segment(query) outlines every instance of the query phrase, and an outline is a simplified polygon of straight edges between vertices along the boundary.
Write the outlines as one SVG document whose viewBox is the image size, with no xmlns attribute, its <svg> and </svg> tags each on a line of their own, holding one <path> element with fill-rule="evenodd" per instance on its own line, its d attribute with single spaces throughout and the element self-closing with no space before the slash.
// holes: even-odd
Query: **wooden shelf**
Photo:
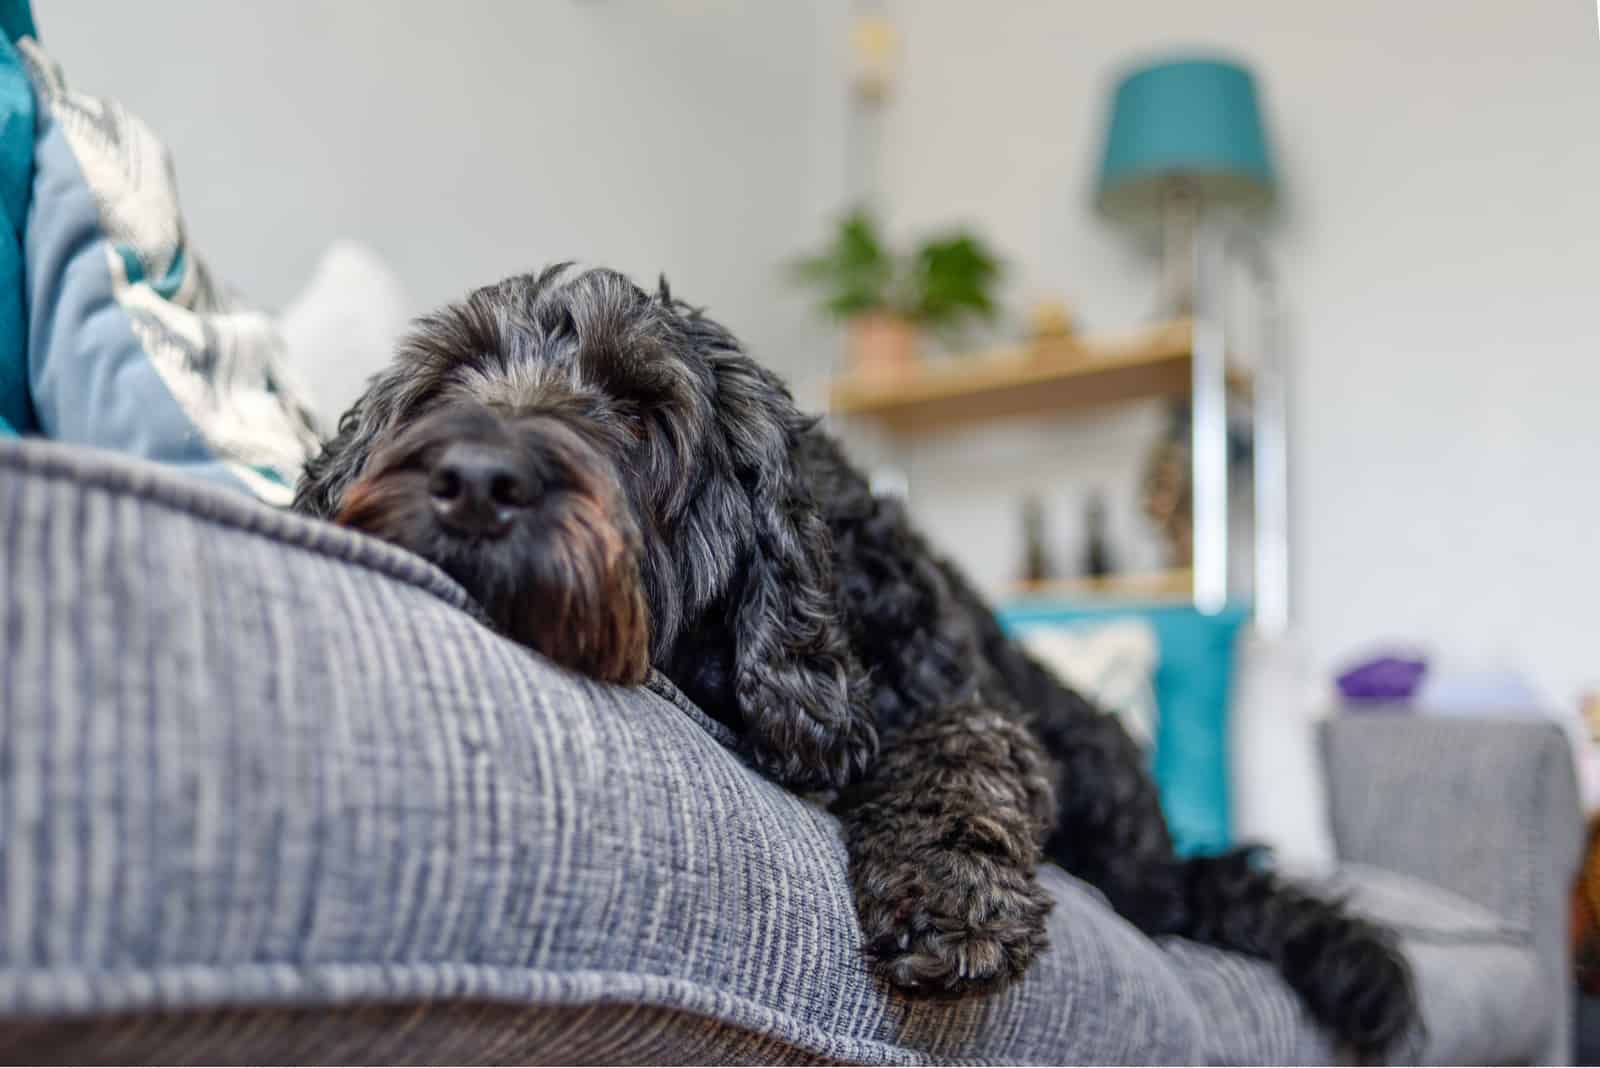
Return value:
<svg viewBox="0 0 1600 1068">
<path fill-rule="evenodd" d="M 1191 596 L 1193 578 L 1191 569 L 1181 568 L 1156 572 L 1112 575 L 1101 578 L 1079 578 L 1049 581 L 1042 583 L 1017 583 L 1008 591 L 1011 597 L 1019 599 L 1050 599 L 1185 600 Z"/>
<path fill-rule="evenodd" d="M 900 435 L 926 433 L 1003 417 L 1035 415 L 1135 400 L 1186 395 L 1191 387 L 1192 322 L 1181 320 L 1160 325 L 1123 339 L 1070 338 L 957 358 L 889 377 L 847 377 L 836 380 L 830 390 L 832 409 L 838 413 L 872 418 Z"/>
</svg>

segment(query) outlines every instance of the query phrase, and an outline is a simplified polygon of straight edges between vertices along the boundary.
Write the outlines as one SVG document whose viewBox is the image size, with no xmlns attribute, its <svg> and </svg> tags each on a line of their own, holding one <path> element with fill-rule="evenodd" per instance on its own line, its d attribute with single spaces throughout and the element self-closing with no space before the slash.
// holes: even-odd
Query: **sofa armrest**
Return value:
<svg viewBox="0 0 1600 1068">
<path fill-rule="evenodd" d="M 1487 907 L 1506 920 L 1530 930 L 1550 921 L 1552 909 L 1565 917 L 1567 895 L 1580 858 L 1583 836 L 1582 812 L 1571 753 L 1564 732 L 1549 722 L 1360 717 L 1334 718 L 1323 725 L 1323 742 L 1328 778 L 1331 823 L 1339 859 L 1368 864 L 1420 878 Z"/>
<path fill-rule="evenodd" d="M 1325 722 L 1322 737 L 1329 790 L 1330 820 L 1339 857 L 1420 878 L 1484 906 L 1526 933 L 1546 977 L 1557 1023 L 1543 1063 L 1566 1063 L 1570 1050 L 1568 909 L 1570 891 L 1583 849 L 1583 814 L 1570 747 L 1562 730 L 1550 722 L 1358 716 Z"/>
</svg>

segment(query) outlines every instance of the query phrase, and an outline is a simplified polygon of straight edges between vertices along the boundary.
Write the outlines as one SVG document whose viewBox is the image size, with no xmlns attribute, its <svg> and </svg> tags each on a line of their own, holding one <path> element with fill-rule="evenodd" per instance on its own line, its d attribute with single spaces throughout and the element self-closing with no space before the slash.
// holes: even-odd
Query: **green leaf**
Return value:
<svg viewBox="0 0 1600 1068">
<path fill-rule="evenodd" d="M 849 318 L 888 304 L 895 266 L 880 237 L 875 223 L 864 210 L 856 210 L 842 219 L 830 244 L 818 253 L 803 257 L 791 264 L 791 272 L 797 280 L 818 290 L 824 310 L 837 318 Z"/>
<path fill-rule="evenodd" d="M 926 242 L 918 251 L 915 262 L 916 292 L 915 319 L 933 328 L 954 328 L 970 317 L 991 318 L 995 311 L 993 290 L 1001 271 L 999 262 L 977 239 L 967 234 L 959 233 Z"/>
</svg>

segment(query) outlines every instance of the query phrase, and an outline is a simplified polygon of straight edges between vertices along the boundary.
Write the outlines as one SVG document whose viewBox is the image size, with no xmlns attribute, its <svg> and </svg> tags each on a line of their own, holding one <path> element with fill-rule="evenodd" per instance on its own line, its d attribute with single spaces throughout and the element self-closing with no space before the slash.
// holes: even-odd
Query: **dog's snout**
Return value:
<svg viewBox="0 0 1600 1068">
<path fill-rule="evenodd" d="M 509 530 L 519 511 L 531 503 L 534 491 L 530 481 L 518 468 L 513 457 L 503 449 L 477 444 L 454 444 L 443 450 L 432 465 L 429 474 L 429 489 L 436 514 L 444 524 L 459 533 L 477 536 L 499 536 Z"/>
</svg>

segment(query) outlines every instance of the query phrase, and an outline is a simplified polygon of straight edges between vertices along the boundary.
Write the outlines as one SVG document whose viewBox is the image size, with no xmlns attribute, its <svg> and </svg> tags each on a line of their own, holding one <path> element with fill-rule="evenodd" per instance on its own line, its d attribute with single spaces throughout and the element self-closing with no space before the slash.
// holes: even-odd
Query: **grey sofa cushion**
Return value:
<svg viewBox="0 0 1600 1068">
<path fill-rule="evenodd" d="M 1182 975 L 1187 988 L 1197 1000 L 1205 1027 L 1201 1063 L 1235 1065 L 1330 1064 L 1340 1061 L 1326 1034 L 1314 1025 L 1302 1003 L 1270 964 L 1180 939 L 1162 939 L 1163 947 Z"/>
<path fill-rule="evenodd" d="M 931 1003 L 895 997 L 864 969 L 836 824 L 825 811 L 776 787 L 739 761 L 727 733 L 658 679 L 651 690 L 619 691 L 575 677 L 488 632 L 459 588 L 419 559 L 368 539 L 277 512 L 151 466 L 49 444 L 0 442 L 0 1045 L 39 1060 L 325 1060 L 542 1062 L 1326 1062 L 1332 1052 L 1270 967 L 1181 942 L 1159 948 L 1112 913 L 1096 893 L 1052 867 L 1040 875 L 1056 899 L 1051 949 L 1018 986 L 996 997 Z M 1483 1061 L 1524 1041 L 1524 1029 L 1472 1030 L 1494 1001 L 1530 1005 L 1521 932 L 1417 884 L 1393 917 L 1448 916 L 1467 924 L 1454 941 L 1418 927 L 1408 933 L 1434 1035 L 1467 1035 L 1429 1049 Z"/>
<path fill-rule="evenodd" d="M 753 1033 L 677 1010 L 626 1004 L 528 1007 L 501 1002 L 453 1001 L 417 1004 L 367 1003 L 315 1008 L 265 1007 L 125 1013 L 80 1020 L 30 1020 L 0 1023 L 0 1063 L 46 1065 L 113 1064 L 117 1065 L 316 1064 L 399 1065 L 474 1064 L 537 1065 L 689 1064 L 700 1065 L 790 1065 L 835 1063 L 774 1037 Z"/>
<path fill-rule="evenodd" d="M 9 581 L 0 622 L 0 739 L 6 770 L 0 791 L 0 1014 L 11 1017 L 233 1006 L 469 1001 L 528 1006 L 630 1005 L 678 1010 L 686 1053 L 722 1024 L 824 1059 L 885 1063 L 957 1059 L 998 1062 L 1194 1061 L 1202 1028 L 1193 1002 L 1159 952 L 1083 887 L 1053 868 L 1043 876 L 1057 901 L 1050 932 L 1055 947 L 1020 985 L 998 997 L 932 1004 L 894 997 L 865 971 L 835 821 L 742 764 L 715 723 L 662 692 L 612 690 L 569 674 L 484 629 L 455 585 L 416 558 L 344 531 L 281 514 L 156 469 L 47 445 L 0 446 L 0 571 Z M 479 1050 L 449 1047 L 452 1058 L 476 1059 L 505 1037 L 484 1032 Z M 616 1026 L 660 1028 L 659 1017 L 623 1016 Z"/>
</svg>

